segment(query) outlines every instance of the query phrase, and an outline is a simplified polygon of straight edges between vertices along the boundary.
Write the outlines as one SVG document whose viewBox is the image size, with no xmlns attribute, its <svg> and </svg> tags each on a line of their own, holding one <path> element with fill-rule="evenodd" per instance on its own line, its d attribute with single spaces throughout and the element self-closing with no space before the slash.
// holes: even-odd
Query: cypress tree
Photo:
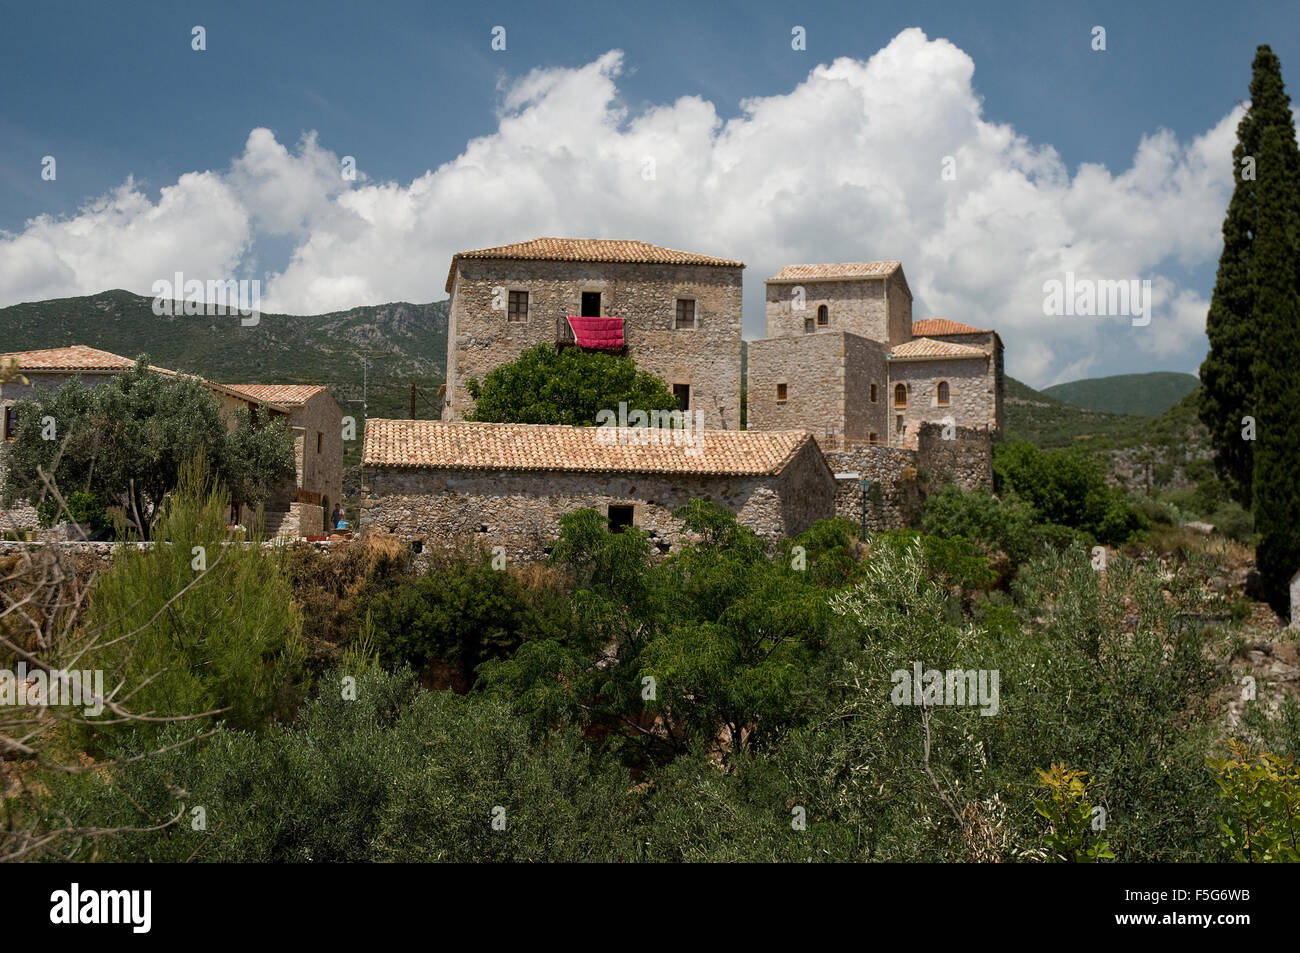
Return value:
<svg viewBox="0 0 1300 953">
<path fill-rule="evenodd" d="M 1240 122 L 1234 157 L 1234 191 L 1223 227 L 1224 245 L 1206 326 L 1211 349 L 1201 369 L 1202 393 L 1199 415 L 1209 430 L 1218 469 L 1236 499 L 1253 509 L 1260 538 L 1256 560 L 1271 605 L 1285 614 L 1288 579 L 1300 566 L 1300 262 L 1300 152 L 1279 61 L 1268 46 L 1259 46 L 1254 57 L 1250 106 Z M 1255 418 L 1255 441 L 1245 438 L 1242 420 L 1247 416 Z"/>
<path fill-rule="evenodd" d="M 1259 344 L 1254 358 L 1255 398 L 1258 432 L 1254 456 L 1253 488 L 1255 522 L 1260 535 L 1255 558 L 1269 603 L 1282 615 L 1288 614 L 1288 579 L 1300 569 L 1300 267 L 1300 153 L 1289 116 L 1286 127 L 1272 126 L 1263 132 L 1258 160 L 1258 201 L 1254 235 L 1254 262 L 1252 281 Z"/>
<path fill-rule="evenodd" d="M 1252 443 L 1241 438 L 1242 417 L 1249 413 L 1253 388 L 1252 365 L 1255 341 L 1252 335 L 1253 303 L 1251 299 L 1250 274 L 1255 193 L 1255 170 L 1246 164 L 1258 151 L 1254 102 L 1238 124 L 1238 140 L 1233 153 L 1234 190 L 1222 228 L 1223 246 L 1206 326 L 1210 350 L 1200 370 L 1201 387 L 1200 418 L 1209 431 L 1217 470 L 1234 499 L 1247 508 L 1251 507 Z M 1252 95 L 1258 82 L 1260 65 L 1257 54 Z"/>
</svg>

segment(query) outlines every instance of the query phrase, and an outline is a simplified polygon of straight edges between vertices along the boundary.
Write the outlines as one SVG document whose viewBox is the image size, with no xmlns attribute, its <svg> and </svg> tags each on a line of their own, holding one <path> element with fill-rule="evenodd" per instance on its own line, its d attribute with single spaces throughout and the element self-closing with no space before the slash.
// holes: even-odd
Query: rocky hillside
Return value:
<svg viewBox="0 0 1300 953">
<path fill-rule="evenodd" d="M 342 406 L 360 413 L 363 383 L 368 378 L 369 416 L 407 416 L 411 383 L 417 384 L 417 414 L 435 416 L 445 365 L 448 301 L 422 304 L 399 302 L 310 316 L 263 313 L 257 326 L 243 327 L 237 317 L 155 316 L 150 298 L 118 289 L 89 296 L 24 303 L 0 309 L 0 350 L 9 351 L 83 344 L 131 357 L 146 353 L 153 363 L 227 383 L 252 382 L 320 383 L 329 385 Z"/>
</svg>

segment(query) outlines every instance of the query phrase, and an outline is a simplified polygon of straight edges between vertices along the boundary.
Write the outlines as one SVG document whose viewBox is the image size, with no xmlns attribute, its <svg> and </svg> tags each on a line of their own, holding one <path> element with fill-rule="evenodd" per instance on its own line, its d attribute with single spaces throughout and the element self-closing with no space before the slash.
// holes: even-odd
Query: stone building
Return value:
<svg viewBox="0 0 1300 953">
<path fill-rule="evenodd" d="M 625 240 L 539 238 L 530 241 L 457 253 L 453 258 L 445 288 L 451 297 L 443 420 L 458 421 L 474 406 L 465 384 L 473 377 L 481 381 L 493 368 L 516 359 L 524 349 L 543 343 L 559 346 L 592 344 L 578 339 L 573 318 L 607 318 L 615 337 L 598 343 L 634 357 L 639 367 L 662 378 L 676 392 L 682 409 L 703 412 L 706 427 L 721 430 L 738 430 L 740 418 L 741 262 Z"/>
<path fill-rule="evenodd" d="M 296 535 L 321 532 L 329 510 L 322 505 L 340 500 L 342 491 L 342 412 L 326 388 L 315 385 L 228 385 L 197 378 L 216 398 L 228 426 L 233 428 L 235 411 L 263 406 L 272 418 L 286 418 L 295 440 L 296 478 L 273 496 L 265 505 L 267 534 Z M 136 366 L 133 359 L 82 345 L 0 354 L 0 368 L 13 362 L 24 379 L 0 384 L 0 439 L 12 439 L 17 427 L 18 403 L 39 391 L 54 391 L 71 379 L 91 388 Z M 35 512 L 28 504 L 12 506 L 3 516 L 3 528 L 31 529 L 36 527 Z M 168 376 L 178 375 L 176 371 L 154 366 L 153 370 Z"/>
<path fill-rule="evenodd" d="M 948 421 L 958 427 L 984 428 L 992 439 L 999 435 L 1002 419 L 1002 346 L 997 333 L 946 320 L 912 321 L 912 296 L 900 263 L 896 261 L 787 266 L 766 282 L 766 339 L 750 342 L 748 350 L 747 426 L 756 430 L 803 428 L 811 430 L 825 446 L 865 443 L 915 449 L 922 423 Z"/>
<path fill-rule="evenodd" d="M 816 443 L 807 432 L 701 431 L 694 447 L 671 443 L 636 443 L 630 430 L 626 442 L 613 443 L 606 428 L 380 419 L 367 422 L 363 454 L 362 526 L 388 531 L 416 545 L 469 541 L 504 547 L 509 560 L 543 557 L 559 532 L 559 517 L 578 508 L 596 508 L 614 530 L 630 524 L 645 530 L 661 553 L 676 549 L 684 539 L 681 522 L 672 514 L 693 499 L 707 499 L 727 508 L 769 544 L 796 534 L 835 512 L 835 481 Z"/>
<path fill-rule="evenodd" d="M 290 503 L 299 502 L 319 506 L 327 520 L 334 506 L 342 501 L 343 459 L 342 412 L 329 390 L 321 385 L 277 384 L 231 384 L 225 386 L 238 393 L 255 399 L 286 414 L 294 439 L 296 478 L 294 485 L 282 488 L 266 505 L 267 511 L 290 511 Z"/>
</svg>

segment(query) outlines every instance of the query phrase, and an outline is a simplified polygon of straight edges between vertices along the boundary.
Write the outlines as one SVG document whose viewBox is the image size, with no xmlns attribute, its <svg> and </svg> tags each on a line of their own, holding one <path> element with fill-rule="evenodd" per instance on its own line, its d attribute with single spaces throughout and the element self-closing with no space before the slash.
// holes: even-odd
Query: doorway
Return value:
<svg viewBox="0 0 1300 953">
<path fill-rule="evenodd" d="M 597 317 L 601 316 L 601 292 L 581 292 L 581 317 Z"/>
</svg>

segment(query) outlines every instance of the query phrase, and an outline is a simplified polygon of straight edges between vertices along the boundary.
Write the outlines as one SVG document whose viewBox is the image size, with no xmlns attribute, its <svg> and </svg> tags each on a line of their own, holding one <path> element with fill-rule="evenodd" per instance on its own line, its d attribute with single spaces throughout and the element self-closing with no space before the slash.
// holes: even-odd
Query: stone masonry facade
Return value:
<svg viewBox="0 0 1300 953">
<path fill-rule="evenodd" d="M 802 494 L 783 487 L 779 477 L 681 478 L 647 474 L 608 475 L 578 473 L 376 469 L 367 473 L 367 487 L 362 514 L 362 527 L 385 530 L 405 540 L 429 545 L 471 542 L 489 548 L 504 547 L 508 561 L 544 559 L 559 534 L 561 516 L 581 508 L 593 508 L 606 516 L 611 506 L 632 506 L 634 525 L 646 531 L 659 553 L 674 551 L 688 538 L 674 512 L 694 499 L 708 499 L 732 511 L 770 545 L 807 528 L 818 519 L 833 515 L 834 489 L 830 479 Z"/>
<path fill-rule="evenodd" d="M 740 428 L 741 263 L 696 264 L 667 261 L 596 261 L 471 257 L 456 256 L 448 283 L 451 299 L 448 336 L 447 373 L 442 419 L 461 420 L 474 404 L 465 384 L 473 377 L 481 382 L 491 369 L 516 359 L 523 350 L 539 344 L 557 344 L 558 328 L 569 315 L 583 315 L 583 295 L 599 295 L 598 316 L 622 318 L 626 351 L 641 368 L 663 379 L 669 386 L 684 385 L 689 388 L 689 409 L 704 413 L 703 426 L 715 430 Z M 526 311 L 510 312 L 510 292 L 527 293 Z M 680 323 L 678 301 L 689 302 L 692 320 Z M 585 242 L 604 255 L 606 247 L 631 243 Z M 564 240 L 538 240 L 508 249 Z M 561 245 L 559 254 L 582 255 Z"/>
<path fill-rule="evenodd" d="M 560 531 L 560 517 L 580 508 L 593 508 L 607 518 L 611 528 L 630 524 L 646 532 L 660 553 L 675 551 L 688 537 L 675 513 L 694 499 L 708 500 L 732 512 L 771 547 L 835 513 L 835 482 L 815 442 L 805 433 L 703 432 L 699 455 L 651 445 L 616 446 L 602 442 L 597 428 L 426 421 L 373 420 L 366 433 L 361 527 L 391 533 L 422 548 L 469 543 L 504 548 L 508 559 L 528 560 L 544 557 Z"/>
</svg>

